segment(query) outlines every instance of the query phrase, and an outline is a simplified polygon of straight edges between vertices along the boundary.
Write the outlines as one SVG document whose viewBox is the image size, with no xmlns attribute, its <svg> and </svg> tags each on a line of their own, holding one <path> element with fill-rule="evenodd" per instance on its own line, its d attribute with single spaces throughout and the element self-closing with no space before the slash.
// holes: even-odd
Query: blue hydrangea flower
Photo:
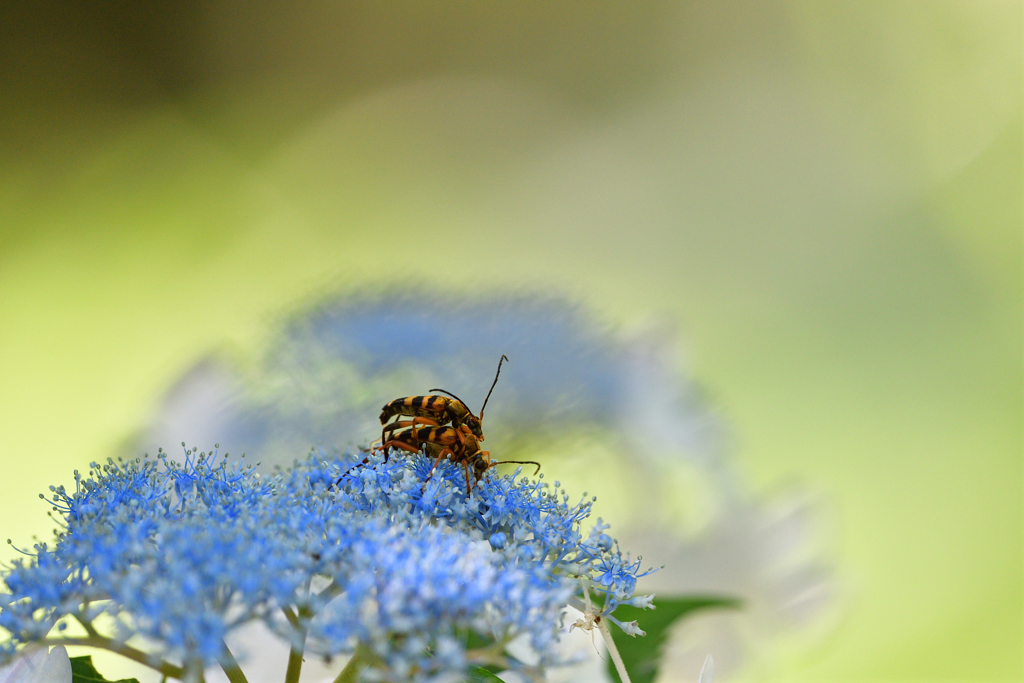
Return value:
<svg viewBox="0 0 1024 683">
<path fill-rule="evenodd" d="M 303 652 L 329 656 L 354 653 L 376 679 L 392 681 L 436 681 L 465 671 L 472 664 L 524 668 L 504 651 L 504 644 L 524 634 L 541 657 L 539 667 L 555 664 L 554 647 L 564 606 L 594 592 L 604 598 L 590 612 L 611 618 L 616 606 L 631 600 L 640 565 L 621 554 L 600 522 L 586 534 L 581 530 L 593 500 L 571 503 L 565 491 L 519 475 L 487 475 L 468 496 L 462 470 L 443 461 L 431 475 L 431 460 L 394 451 L 389 459 L 378 453 L 363 466 L 353 457 L 333 457 L 319 451 L 270 477 L 262 477 L 249 466 L 188 450 L 183 464 L 159 457 L 94 464 L 86 476 L 77 475 L 74 492 L 55 486 L 50 497 L 65 526 L 52 546 L 38 543 L 32 558 L 16 561 L 1 575 L 7 592 L 0 596 L 0 626 L 11 635 L 0 654 L 9 657 L 24 644 L 84 644 L 113 650 L 156 668 L 169 677 L 194 678 L 207 666 L 218 663 L 233 676 L 243 675 L 224 639 L 243 624 L 260 620 L 291 645 L 296 681 Z M 157 644 L 158 651 L 143 653 L 126 644 L 135 635 Z M 86 636 L 61 634 L 68 622 L 78 622 Z M 96 623 L 115 625 L 102 634 Z"/>
</svg>

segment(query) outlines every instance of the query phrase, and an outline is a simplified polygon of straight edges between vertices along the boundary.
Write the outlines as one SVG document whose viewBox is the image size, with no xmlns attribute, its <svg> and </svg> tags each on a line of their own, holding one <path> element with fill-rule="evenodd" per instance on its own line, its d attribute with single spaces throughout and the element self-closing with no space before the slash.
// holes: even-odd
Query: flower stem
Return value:
<svg viewBox="0 0 1024 683">
<path fill-rule="evenodd" d="M 283 612 L 290 625 L 297 631 L 301 629 L 301 624 L 299 621 L 298 617 L 292 609 L 287 606 L 282 607 Z"/>
<path fill-rule="evenodd" d="M 184 682 L 187 683 L 205 683 L 204 671 L 200 660 L 191 660 L 186 664 Z"/>
<path fill-rule="evenodd" d="M 308 631 L 308 622 L 315 615 L 309 604 L 297 605 L 296 611 L 288 606 L 281 607 L 283 612 L 294 630 L 294 634 L 289 655 L 285 679 L 285 683 L 299 683 L 303 658 L 305 643 Z M 305 584 L 305 600 L 308 600 L 313 577 L 311 575 Z M 332 581 L 328 588 L 338 590 L 336 583 Z"/>
<path fill-rule="evenodd" d="M 353 655 L 342 670 L 334 680 L 333 683 L 356 683 L 360 674 L 372 657 L 368 650 L 364 646 L 359 645 Z"/>
<path fill-rule="evenodd" d="M 285 683 L 298 683 L 300 676 L 303 659 L 305 641 L 307 633 L 307 629 L 303 622 L 302 617 L 306 616 L 303 609 L 299 608 L 299 616 L 295 615 L 289 608 L 285 607 L 284 612 L 295 629 L 289 654 Z"/>
<path fill-rule="evenodd" d="M 247 679 L 233 655 L 228 648 L 226 643 L 223 643 L 223 650 L 219 658 L 219 662 L 226 675 L 231 683 L 248 683 Z"/>
<path fill-rule="evenodd" d="M 296 649 L 294 645 L 289 653 L 287 669 L 285 679 L 285 683 L 298 683 L 301 671 L 301 667 L 303 662 L 303 648 Z"/>
<path fill-rule="evenodd" d="M 631 683 L 623 661 L 617 649 L 610 631 L 605 620 L 601 620 L 597 624 L 606 644 L 622 683 Z"/>
<path fill-rule="evenodd" d="M 61 645 L 83 646 L 109 650 L 153 669 L 170 678 L 183 679 L 185 675 L 185 668 L 170 663 L 131 647 L 123 643 L 119 643 L 101 636 L 93 636 L 85 638 L 51 638 L 43 640 L 43 644 L 50 646 Z"/>
</svg>

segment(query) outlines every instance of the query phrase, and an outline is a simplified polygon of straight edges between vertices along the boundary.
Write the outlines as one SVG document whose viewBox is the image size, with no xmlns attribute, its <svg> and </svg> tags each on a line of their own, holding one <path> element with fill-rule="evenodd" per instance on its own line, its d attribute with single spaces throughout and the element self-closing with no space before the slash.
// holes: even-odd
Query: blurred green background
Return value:
<svg viewBox="0 0 1024 683">
<path fill-rule="evenodd" d="M 1021 2 L 462 2 L 432 3 L 195 1 L 163 4 L 124 1 L 3 3 L 0 41 L 0 532 L 21 542 L 52 527 L 36 494 L 112 451 L 146 420 L 169 383 L 211 348 L 230 348 L 242 358 L 258 356 L 282 315 L 327 293 L 403 284 L 436 292 L 549 291 L 581 298 L 601 317 L 626 329 L 656 315 L 680 321 L 687 346 L 678 350 L 736 434 L 736 457 L 756 492 L 798 481 L 819 492 L 835 511 L 834 554 L 849 593 L 841 624 L 813 648 L 781 660 L 772 676 L 787 680 L 1020 680 L 1024 675 L 1024 536 L 1022 532 L 1022 6 Z"/>
</svg>

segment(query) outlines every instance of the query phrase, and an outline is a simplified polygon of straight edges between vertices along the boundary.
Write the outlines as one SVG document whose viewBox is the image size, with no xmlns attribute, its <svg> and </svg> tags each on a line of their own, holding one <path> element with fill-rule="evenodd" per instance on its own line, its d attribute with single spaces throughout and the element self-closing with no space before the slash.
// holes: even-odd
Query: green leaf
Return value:
<svg viewBox="0 0 1024 683">
<path fill-rule="evenodd" d="M 671 626 L 681 619 L 698 610 L 717 608 L 737 608 L 741 605 L 739 599 L 715 596 L 691 597 L 659 597 L 655 601 L 656 610 L 644 610 L 624 605 L 615 610 L 614 615 L 617 620 L 625 622 L 636 620 L 647 636 L 630 637 L 613 624 L 608 625 L 632 683 L 652 683 L 657 675 L 663 646 Z M 608 669 L 614 681 L 619 680 L 614 664 L 608 656 Z"/>
<path fill-rule="evenodd" d="M 467 683 L 505 683 L 493 673 L 487 669 L 482 667 L 472 667 L 469 672 Z"/>
<path fill-rule="evenodd" d="M 72 683 L 139 683 L 138 679 L 133 678 L 129 679 L 121 679 L 114 682 L 110 682 L 97 672 L 91 660 L 91 655 L 76 657 L 70 658 L 72 673 Z"/>
</svg>

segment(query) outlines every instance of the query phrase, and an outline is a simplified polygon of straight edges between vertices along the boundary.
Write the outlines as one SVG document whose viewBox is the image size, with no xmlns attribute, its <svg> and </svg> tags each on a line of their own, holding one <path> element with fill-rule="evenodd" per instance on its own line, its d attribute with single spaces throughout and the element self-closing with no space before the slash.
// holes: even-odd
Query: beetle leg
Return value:
<svg viewBox="0 0 1024 683">
<path fill-rule="evenodd" d="M 409 444 L 396 440 L 392 440 L 381 444 L 372 448 L 370 453 L 380 451 L 384 453 L 384 462 L 387 463 L 390 456 L 390 448 L 395 447 L 411 453 L 418 453 L 419 449 Z M 354 469 L 365 466 L 368 462 L 370 458 L 364 458 L 361 462 L 356 464 L 351 467 L 335 482 L 334 487 L 337 487 L 346 476 Z"/>
<path fill-rule="evenodd" d="M 446 455 L 451 456 L 455 456 L 452 450 L 446 447 L 441 450 L 436 459 L 432 467 L 428 476 L 424 481 L 424 485 L 430 480 L 437 466 L 440 462 Z"/>
<path fill-rule="evenodd" d="M 387 462 L 390 454 L 387 449 L 394 447 L 396 447 L 402 450 L 412 453 L 419 453 L 420 449 L 417 447 L 401 441 L 391 440 L 379 447 L 385 452 L 385 463 Z"/>
</svg>

